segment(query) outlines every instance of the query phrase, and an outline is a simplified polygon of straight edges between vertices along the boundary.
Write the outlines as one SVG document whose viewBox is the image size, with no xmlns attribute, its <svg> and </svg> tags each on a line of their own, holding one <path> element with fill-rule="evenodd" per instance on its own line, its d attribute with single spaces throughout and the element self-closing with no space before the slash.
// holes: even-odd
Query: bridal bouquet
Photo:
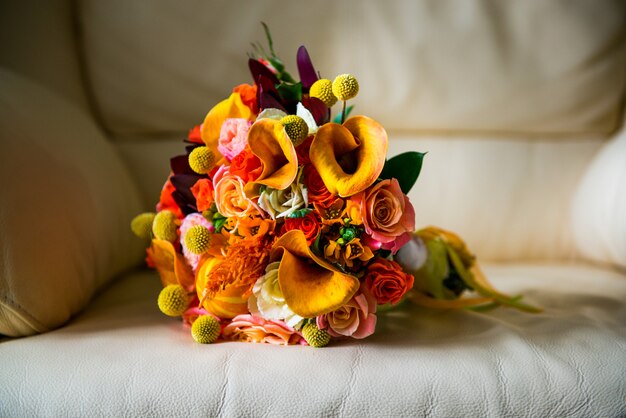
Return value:
<svg viewBox="0 0 626 418">
<path fill-rule="evenodd" d="M 352 107 L 345 104 L 357 96 L 360 84 L 352 74 L 341 74 L 332 80 L 319 77 L 304 46 L 297 51 L 298 82 L 292 77 L 274 51 L 271 38 L 266 28 L 270 52 L 259 45 L 248 63 L 254 84 L 236 85 L 229 97 L 212 107 L 202 124 L 192 129 L 186 139 L 185 154 L 170 159 L 171 172 L 161 192 L 155 213 L 139 214 L 130 225 L 135 234 L 151 242 L 147 250 L 147 264 L 157 270 L 164 287 L 157 300 L 163 314 L 182 317 L 195 340 L 203 344 L 218 341 L 243 341 L 324 346 L 334 339 L 367 337 L 376 331 L 377 310 L 393 308 L 408 299 L 429 307 L 452 308 L 471 307 L 481 309 L 504 305 L 532 311 L 532 307 L 496 291 L 484 277 L 462 239 L 450 232 L 432 227 L 415 232 L 415 212 L 407 194 L 419 176 L 424 153 L 410 152 L 386 160 L 388 140 L 384 127 L 367 116 L 349 116 Z M 477 297 L 461 298 L 466 289 L 479 293 Z M 332 109 L 336 103 L 342 108 L 333 118 Z"/>
</svg>

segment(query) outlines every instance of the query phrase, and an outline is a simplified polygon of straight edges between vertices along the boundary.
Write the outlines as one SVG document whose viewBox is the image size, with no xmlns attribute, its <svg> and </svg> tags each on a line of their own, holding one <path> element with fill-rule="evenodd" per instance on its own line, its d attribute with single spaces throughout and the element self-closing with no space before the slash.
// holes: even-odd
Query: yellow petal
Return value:
<svg viewBox="0 0 626 418">
<path fill-rule="evenodd" d="M 388 143 L 387 135 L 383 127 L 372 119 L 362 116 L 357 116 L 348 119 L 343 125 L 330 123 L 323 126 L 319 129 L 311 145 L 310 156 L 312 162 L 319 173 L 325 185 L 331 193 L 344 197 L 351 196 L 364 190 L 372 184 L 379 176 L 384 166 Z"/>
<path fill-rule="evenodd" d="M 293 144 L 287 135 L 282 124 L 278 121 L 270 119 L 262 119 L 253 124 L 248 135 L 248 141 L 251 151 L 262 161 L 262 174 L 253 182 L 249 182 L 245 187 L 244 192 L 248 198 L 253 198 L 259 195 L 260 186 L 263 185 L 276 189 L 282 190 L 286 188 L 295 180 L 298 169 L 297 155 Z"/>
<path fill-rule="evenodd" d="M 183 257 L 175 251 L 174 246 L 169 241 L 153 239 L 152 244 L 148 251 L 155 266 L 160 276 L 163 286 L 174 284 L 179 284 L 186 288 L 194 287 L 195 279 L 191 269 L 186 263 Z"/>
<path fill-rule="evenodd" d="M 305 318 L 309 318 L 330 312 L 344 305 L 352 298 L 359 288 L 360 282 L 356 277 L 340 272 L 327 262 L 313 254 L 309 248 L 304 234 L 299 230 L 291 230 L 278 239 L 272 250 L 272 257 L 274 261 L 282 257 L 278 272 L 278 280 L 286 302 L 293 312 Z"/>
<path fill-rule="evenodd" d="M 210 277 L 210 272 L 224 260 L 221 258 L 210 258 L 205 261 L 197 272 L 196 283 L 196 290 L 202 306 L 207 311 L 221 318 L 229 319 L 248 312 L 248 305 L 247 300 L 249 298 L 242 295 L 249 289 L 249 286 L 229 286 L 221 290 L 211 297 L 206 297 L 205 293 L 205 289 Z"/>
<path fill-rule="evenodd" d="M 221 154 L 217 148 L 222 125 L 226 119 L 233 118 L 241 118 L 250 120 L 254 120 L 254 115 L 248 106 L 244 105 L 242 101 L 239 93 L 232 93 L 229 98 L 222 101 L 213 107 L 208 113 L 202 125 L 201 138 L 211 152 L 216 156 L 216 161 L 220 159 Z"/>
</svg>

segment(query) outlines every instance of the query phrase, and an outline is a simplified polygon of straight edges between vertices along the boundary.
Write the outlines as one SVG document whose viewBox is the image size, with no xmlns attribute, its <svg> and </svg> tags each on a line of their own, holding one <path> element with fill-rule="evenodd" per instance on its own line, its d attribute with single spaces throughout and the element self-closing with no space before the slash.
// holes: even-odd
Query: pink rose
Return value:
<svg viewBox="0 0 626 418">
<path fill-rule="evenodd" d="M 334 337 L 346 336 L 361 339 L 366 337 L 374 333 L 377 318 L 375 314 L 377 302 L 371 294 L 362 286 L 360 293 L 355 296 L 345 305 L 329 313 L 318 316 L 316 321 L 319 329 L 327 329 L 330 335 Z"/>
<path fill-rule="evenodd" d="M 240 118 L 229 118 L 224 121 L 221 127 L 220 136 L 218 142 L 218 151 L 226 158 L 230 161 L 245 148 L 248 142 L 247 138 L 252 122 L 246 119 Z"/>
<path fill-rule="evenodd" d="M 277 345 L 285 345 L 304 344 L 306 343 L 301 335 L 282 321 L 272 320 L 268 320 L 248 314 L 244 314 L 234 317 L 230 323 L 223 328 L 222 336 L 225 340 L 236 341 L 241 341 L 261 343 L 267 343 Z"/>
<path fill-rule="evenodd" d="M 397 180 L 393 178 L 382 181 L 353 197 L 361 208 L 361 214 L 365 231 L 371 238 L 372 247 L 390 249 L 394 252 L 410 239 L 409 233 L 415 229 L 415 214 L 414 209 L 407 196 L 402 191 Z"/>
</svg>

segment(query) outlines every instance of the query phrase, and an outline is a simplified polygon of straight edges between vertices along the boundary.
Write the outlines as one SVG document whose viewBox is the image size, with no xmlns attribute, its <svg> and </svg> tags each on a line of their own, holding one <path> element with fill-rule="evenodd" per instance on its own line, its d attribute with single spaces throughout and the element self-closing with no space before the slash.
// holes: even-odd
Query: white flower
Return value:
<svg viewBox="0 0 626 418">
<path fill-rule="evenodd" d="M 308 125 L 309 135 L 315 134 L 317 132 L 318 128 L 314 118 L 308 109 L 307 109 L 299 102 L 297 105 L 297 116 L 301 117 L 306 123 Z"/>
<path fill-rule="evenodd" d="M 280 262 L 274 262 L 267 265 L 265 275 L 258 279 L 253 288 L 253 292 L 248 301 L 248 308 L 251 314 L 259 316 L 269 320 L 284 320 L 288 326 L 293 327 L 299 322 L 304 319 L 292 311 L 285 302 L 283 294 L 278 281 L 278 269 Z"/>
<path fill-rule="evenodd" d="M 258 116 L 256 120 L 264 119 L 266 118 L 268 119 L 279 120 L 288 115 L 287 114 L 287 113 L 279 109 L 273 108 L 266 108 L 261 111 Z"/>
<path fill-rule="evenodd" d="M 267 187 L 260 195 L 258 201 L 258 206 L 270 215 L 272 219 L 289 216 L 297 210 L 308 206 L 308 191 L 301 181 L 303 169 L 299 169 L 296 179 L 291 185 L 283 190 L 279 190 Z"/>
</svg>

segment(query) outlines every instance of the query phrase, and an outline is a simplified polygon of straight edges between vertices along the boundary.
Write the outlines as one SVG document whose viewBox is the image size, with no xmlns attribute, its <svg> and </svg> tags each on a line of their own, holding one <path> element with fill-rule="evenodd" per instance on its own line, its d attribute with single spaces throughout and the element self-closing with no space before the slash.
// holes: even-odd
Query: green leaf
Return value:
<svg viewBox="0 0 626 418">
<path fill-rule="evenodd" d="M 283 100 L 288 101 L 301 101 L 302 97 L 302 83 L 296 83 L 294 84 L 290 83 L 286 83 L 282 82 L 276 87 L 278 92 Z"/>
<path fill-rule="evenodd" d="M 428 251 L 428 256 L 425 265 L 421 268 L 424 269 L 427 283 L 426 284 L 428 292 L 436 299 L 445 299 L 443 280 L 448 276 L 449 272 L 448 256 L 445 243 L 439 238 L 430 240 L 425 244 Z"/>
<path fill-rule="evenodd" d="M 418 178 L 421 170 L 423 159 L 426 154 L 413 151 L 409 151 L 398 155 L 386 161 L 381 174 L 379 177 L 383 179 L 387 179 L 396 178 L 398 181 L 403 193 L 408 194 Z"/>
<path fill-rule="evenodd" d="M 341 112 L 337 114 L 333 120 L 333 123 L 340 124 L 341 122 L 342 116 L 342 112 Z M 354 105 L 351 105 L 346 108 L 346 115 L 345 117 L 347 118 L 354 107 Z"/>
</svg>

